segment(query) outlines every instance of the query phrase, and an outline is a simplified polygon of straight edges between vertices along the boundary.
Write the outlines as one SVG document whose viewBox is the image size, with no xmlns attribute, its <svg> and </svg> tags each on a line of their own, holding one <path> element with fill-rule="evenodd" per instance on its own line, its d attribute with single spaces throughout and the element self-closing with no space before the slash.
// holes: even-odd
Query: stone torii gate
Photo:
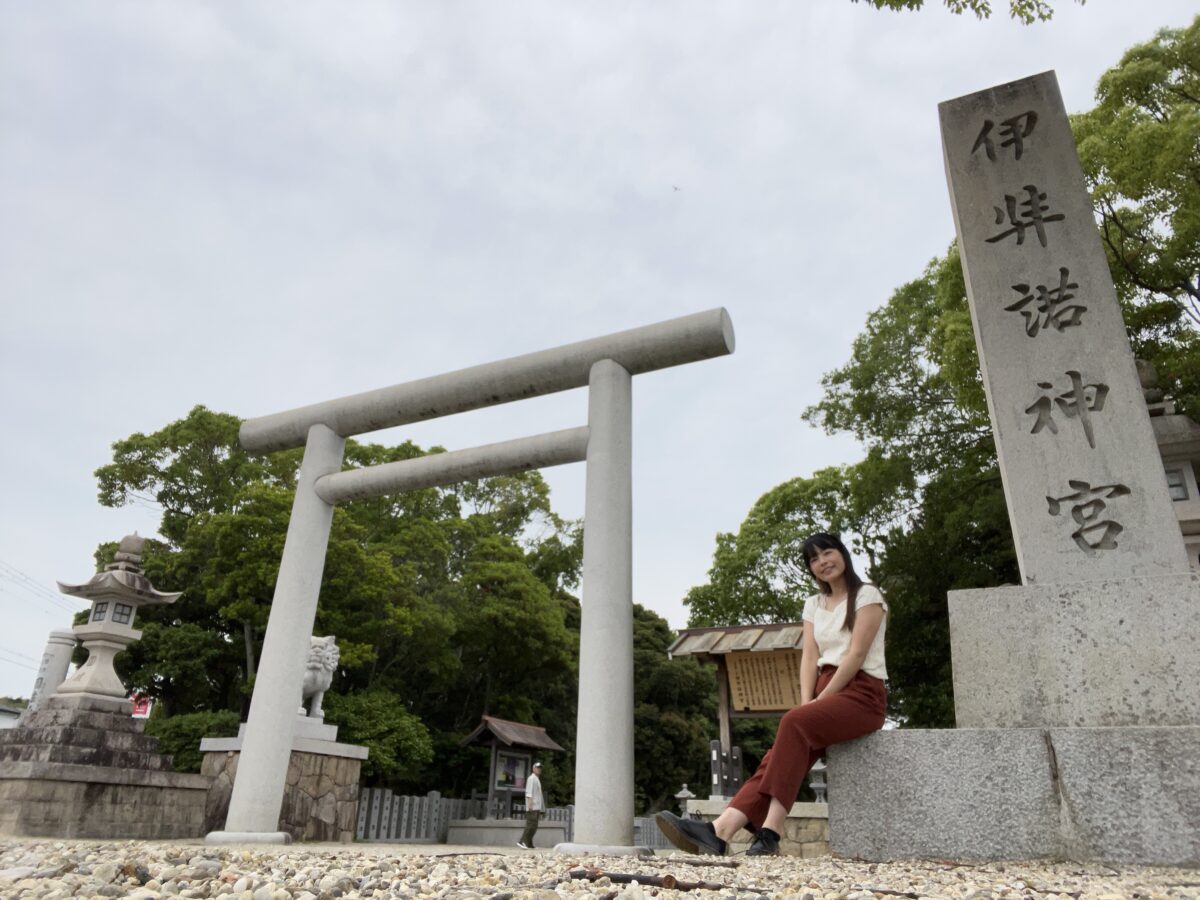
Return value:
<svg viewBox="0 0 1200 900">
<path fill-rule="evenodd" d="M 586 484 L 575 801 L 577 846 L 618 848 L 632 845 L 634 781 L 633 759 L 631 385 L 633 375 L 730 354 L 734 348 L 733 326 L 724 308 L 720 308 L 652 325 L 249 420 L 240 427 L 240 442 L 247 451 L 266 452 L 304 446 L 304 453 L 225 828 L 206 837 L 212 843 L 243 841 L 286 842 L 278 824 L 305 662 L 313 628 L 334 506 L 342 502 L 586 460 Z M 361 469 L 341 471 L 346 437 L 580 387 L 589 387 L 587 426 Z"/>
</svg>

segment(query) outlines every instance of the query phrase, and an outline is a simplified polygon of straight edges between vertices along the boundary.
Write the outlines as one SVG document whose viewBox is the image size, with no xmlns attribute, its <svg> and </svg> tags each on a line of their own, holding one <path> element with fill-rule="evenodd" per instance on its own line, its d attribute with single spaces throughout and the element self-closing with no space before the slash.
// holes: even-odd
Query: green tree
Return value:
<svg viewBox="0 0 1200 900">
<path fill-rule="evenodd" d="M 687 782 L 693 789 L 708 782 L 708 744 L 716 735 L 716 696 L 715 669 L 697 663 L 693 656 L 670 660 L 666 651 L 676 636 L 667 620 L 635 603 L 633 628 L 634 660 L 636 808 L 644 813 L 675 807 L 674 794 Z"/>
<path fill-rule="evenodd" d="M 315 629 L 338 635 L 342 661 L 327 706 L 329 720 L 373 748 L 370 778 L 423 792 L 460 778 L 445 768 L 457 757 L 453 749 L 484 711 L 528 721 L 551 722 L 563 741 L 573 740 L 578 604 L 565 590 L 579 580 L 579 527 L 554 515 L 542 476 L 534 473 L 351 503 L 334 511 Z M 144 569 L 160 589 L 184 591 L 175 605 L 149 608 L 138 617 L 145 636 L 117 659 L 128 685 L 155 697 L 164 723 L 192 715 L 171 728 L 184 735 L 209 712 L 242 709 L 249 697 L 290 516 L 299 452 L 252 457 L 239 448 L 237 418 L 199 407 L 153 434 L 135 434 L 115 444 L 113 462 L 97 470 L 102 504 L 153 503 L 163 510 L 162 541 L 148 541 Z M 413 458 L 424 452 L 409 442 L 392 448 L 347 441 L 346 465 L 365 466 Z M 97 563 L 110 562 L 115 545 L 101 546 Z"/>
<path fill-rule="evenodd" d="M 169 544 L 179 545 L 193 517 L 202 513 L 237 512 L 241 490 L 252 484 L 270 484 L 292 488 L 299 465 L 300 450 L 254 457 L 242 450 L 236 438 L 241 421 L 232 415 L 212 412 L 203 406 L 196 406 L 183 418 L 150 435 L 136 433 L 113 444 L 113 461 L 95 471 L 99 486 L 99 503 L 114 507 L 135 503 L 154 506 L 162 510 L 159 532 Z"/>
<path fill-rule="evenodd" d="M 1071 119 L 1105 248 L 1136 354 L 1154 363 L 1162 384 L 1184 412 L 1200 412 L 1200 264 L 1200 16 L 1184 29 L 1163 29 L 1150 41 L 1133 47 L 1098 81 L 1096 108 Z"/>
<path fill-rule="evenodd" d="M 363 766 L 363 779 L 377 783 L 399 783 L 412 779 L 433 756 L 433 742 L 429 730 L 419 718 L 408 710 L 403 700 L 391 692 L 379 689 L 343 695 L 333 690 L 326 694 L 325 707 L 329 720 L 339 726 L 339 741 L 369 747 L 369 755 Z"/>
<path fill-rule="evenodd" d="M 176 771 L 197 773 L 201 770 L 202 756 L 198 747 L 203 737 L 229 737 L 237 735 L 240 717 L 232 711 L 198 712 L 164 717 L 157 707 L 146 724 L 145 733 L 159 739 L 159 751 L 172 757 L 173 766 Z"/>
</svg>

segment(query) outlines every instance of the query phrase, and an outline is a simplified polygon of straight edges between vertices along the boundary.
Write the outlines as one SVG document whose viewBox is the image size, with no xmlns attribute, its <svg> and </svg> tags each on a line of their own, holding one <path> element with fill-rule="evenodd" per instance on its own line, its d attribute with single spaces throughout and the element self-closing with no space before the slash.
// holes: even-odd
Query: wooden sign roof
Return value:
<svg viewBox="0 0 1200 900">
<path fill-rule="evenodd" d="M 461 746 L 476 744 L 490 745 L 496 742 L 511 747 L 559 751 L 565 750 L 549 737 L 543 727 L 514 722 L 491 716 L 483 715 L 479 726 L 461 742 Z"/>
<path fill-rule="evenodd" d="M 667 651 L 670 657 L 695 656 L 704 661 L 712 661 L 716 657 L 737 652 L 758 652 L 801 649 L 803 641 L 803 624 L 794 622 L 718 627 L 682 629 Z"/>
</svg>

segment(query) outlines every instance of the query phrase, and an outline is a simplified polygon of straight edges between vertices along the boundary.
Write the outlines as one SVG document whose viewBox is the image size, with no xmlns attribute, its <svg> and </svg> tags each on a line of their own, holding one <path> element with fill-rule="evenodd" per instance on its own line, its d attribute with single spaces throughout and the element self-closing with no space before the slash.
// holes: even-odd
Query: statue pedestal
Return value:
<svg viewBox="0 0 1200 900">
<path fill-rule="evenodd" d="M 351 842 L 354 838 L 357 817 L 361 764 L 368 755 L 368 748 L 336 742 L 336 727 L 302 717 L 296 724 L 277 831 L 288 834 L 293 840 Z M 240 758 L 243 737 L 241 733 L 236 738 L 202 738 L 200 749 L 203 755 L 201 774 L 212 777 L 205 810 L 205 831 L 212 833 L 224 828 Z"/>
</svg>

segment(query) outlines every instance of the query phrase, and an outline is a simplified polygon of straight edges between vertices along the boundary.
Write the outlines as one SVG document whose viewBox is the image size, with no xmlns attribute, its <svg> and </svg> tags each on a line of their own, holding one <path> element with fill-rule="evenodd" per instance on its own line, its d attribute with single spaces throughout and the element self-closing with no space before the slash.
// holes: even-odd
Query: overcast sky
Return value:
<svg viewBox="0 0 1200 900">
<path fill-rule="evenodd" d="M 1071 112 L 1090 108 L 1097 77 L 1130 45 L 1191 20 L 1195 0 L 1091 0 L 1082 7 L 1060 0 L 1053 23 L 1030 26 L 952 16 L 940 8 L 899 15 L 843 0 L 606 2 L 34 3 L 0 0 L 0 411 L 6 431 L 0 454 L 0 694 L 28 695 L 46 635 L 82 604 L 56 595 L 54 581 L 86 581 L 98 542 L 157 530 L 154 509 L 99 507 L 93 470 L 109 461 L 112 441 L 180 419 L 197 403 L 242 416 L 261 415 L 724 305 L 738 334 L 734 356 L 638 377 L 634 383 L 634 599 L 683 626 L 685 591 L 704 581 L 717 532 L 735 530 L 756 498 L 782 480 L 860 457 L 855 442 L 809 429 L 799 413 L 818 398 L 820 375 L 845 361 L 867 314 L 947 247 L 953 235 L 937 126 L 937 102 L 1053 68 Z M 461 448 L 586 423 L 586 394 L 576 391 L 371 436 Z M 583 466 L 547 471 L 558 511 L 583 515 Z"/>
</svg>

